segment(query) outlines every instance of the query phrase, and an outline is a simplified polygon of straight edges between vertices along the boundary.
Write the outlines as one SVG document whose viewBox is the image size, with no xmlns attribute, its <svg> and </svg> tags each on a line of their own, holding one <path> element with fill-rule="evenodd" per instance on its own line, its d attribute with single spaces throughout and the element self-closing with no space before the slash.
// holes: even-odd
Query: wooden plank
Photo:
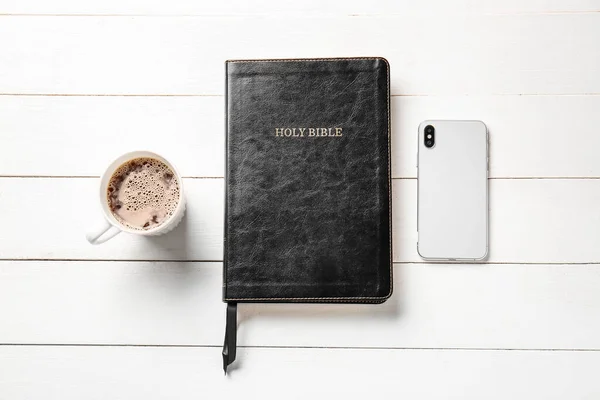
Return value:
<svg viewBox="0 0 600 400">
<path fill-rule="evenodd" d="M 90 245 L 85 238 L 85 232 L 95 226 L 104 218 L 100 211 L 98 191 L 99 179 L 23 179 L 5 178 L 0 180 L 0 209 L 12 211 L 3 215 L 3 228 L 0 234 L 0 258 L 37 258 L 52 259 L 75 258 L 97 259 L 188 260 L 222 260 L 223 220 L 223 204 L 224 192 L 222 179 L 185 180 L 184 189 L 187 200 L 186 213 L 180 225 L 168 234 L 154 237 L 139 237 L 125 233 L 101 246 Z"/>
<path fill-rule="evenodd" d="M 396 97 L 392 100 L 394 105 L 393 122 L 393 177 L 416 177 L 417 126 L 420 122 L 427 119 L 478 119 L 484 121 L 489 128 L 490 177 L 497 178 L 528 177 L 600 177 L 600 161 L 595 150 L 600 147 L 600 135 L 595 134 L 595 127 L 600 125 L 600 96 L 426 96 L 422 97 Z"/>
<path fill-rule="evenodd" d="M 0 175 L 38 175 L 81 176 L 100 175 L 110 162 L 128 151 L 143 149 L 152 150 L 163 155 L 175 164 L 184 176 L 223 177 L 224 155 L 224 97 L 96 97 L 0 96 L 0 130 L 3 144 L 0 148 Z M 53 155 L 68 153 L 68 157 L 57 157 Z"/>
<path fill-rule="evenodd" d="M 358 0 L 334 1 L 323 2 L 315 0 L 309 0 L 301 2 L 283 3 L 271 0 L 254 1 L 250 3 L 240 0 L 234 0 L 219 2 L 199 2 L 191 0 L 178 0 L 167 3 L 156 0 L 129 0 L 125 1 L 107 0 L 100 2 L 82 2 L 74 0 L 65 0 L 49 2 L 37 2 L 33 0 L 5 0 L 0 3 L 0 12 L 4 14 L 71 15 L 203 15 L 208 16 L 231 15 L 306 15 L 317 16 L 328 15 L 419 14 L 440 14 L 445 15 L 455 13 L 483 14 L 494 13 L 549 13 L 598 11 L 598 3 L 591 0 L 563 1 L 559 0 L 526 2 L 515 0 L 499 2 L 490 0 L 474 2 L 466 0 L 445 1 L 441 0 L 430 0 L 417 2 L 401 1 L 390 1 L 366 2 Z"/>
<path fill-rule="evenodd" d="M 596 317 L 600 311 L 600 265 L 451 265 L 395 264 L 394 296 L 382 305 L 244 304 L 239 306 L 239 344 L 243 346 L 366 347 L 406 348 L 571 349 L 600 350 L 600 322 Z M 225 307 L 221 301 L 222 263 L 122 262 L 9 262 L 0 262 L 0 320 L 4 321 L 0 333 L 0 343 L 25 344 L 64 344 L 171 345 L 219 346 L 223 342 Z"/>
<path fill-rule="evenodd" d="M 263 17 L 256 19 L 240 17 L 193 18 L 153 17 L 63 17 L 3 16 L 0 26 L 0 37 L 5 38 L 0 55 L 0 89 L 5 94 L 223 94 L 224 61 L 230 58 L 249 58 L 363 56 L 375 55 L 387 57 L 392 65 L 392 93 L 407 95 L 440 94 L 569 94 L 600 93 L 600 80 L 596 67 L 600 61 L 600 48 L 596 42 L 600 17 L 599 13 L 537 15 L 404 15 L 373 17 L 321 17 L 317 20 L 301 17 Z M 217 33 L 220 40 L 211 40 Z"/>
<path fill-rule="evenodd" d="M 46 259 L 165 260 L 222 260 L 223 216 L 223 203 L 224 191 L 222 179 L 186 179 L 184 184 L 188 201 L 187 216 L 179 227 L 168 235 L 151 238 L 142 238 L 125 234 L 103 245 L 91 246 L 84 239 L 86 228 L 100 217 L 97 195 L 98 179 L 32 179 L 0 178 L 0 209 L 9 210 L 3 217 L 3 228 L 0 232 L 0 259 L 42 258 Z M 596 242 L 600 225 L 600 187 L 597 180 L 508 180 L 490 180 L 490 262 L 539 263 L 581 263 L 600 262 L 600 249 Z M 416 250 L 416 180 L 395 180 L 393 186 L 394 260 L 398 262 L 421 262 Z"/>
<path fill-rule="evenodd" d="M 546 399 L 593 399 L 600 395 L 596 372 L 600 366 L 600 352 L 541 352 L 374 350 L 286 349 L 239 349 L 239 361 L 228 376 L 222 376 L 220 348 L 156 348 L 14 347 L 0 347 L 0 396 L 13 400 L 38 398 L 51 399 L 163 399 L 203 397 L 210 398 L 230 398 L 305 399 L 317 396 L 350 399 L 362 399 L 371 397 L 469 399 L 541 398 Z"/>
<path fill-rule="evenodd" d="M 0 175 L 23 175 L 82 176 L 99 175 L 111 160 L 132 149 L 150 148 L 171 158 L 185 176 L 202 177 L 222 177 L 224 161 L 223 97 L 112 97 L 0 96 L 0 133 L 2 140 L 0 151 Z M 600 177 L 600 164 L 596 152 L 600 145 L 600 135 L 595 135 L 595 127 L 600 126 L 600 96 L 436 96 L 396 97 L 392 98 L 393 148 L 393 177 L 416 177 L 416 128 L 421 121 L 427 119 L 480 119 L 487 123 L 490 133 L 490 177 Z M 67 152 L 69 157 L 52 157 Z"/>
<path fill-rule="evenodd" d="M 600 186 L 596 180 L 509 180 L 490 180 L 489 185 L 489 251 L 487 260 L 493 262 L 544 263 L 585 263 L 600 260 L 600 249 L 596 243 L 600 228 Z M 393 194 L 394 214 L 393 224 L 394 230 L 394 261 L 420 261 L 416 248 L 417 239 L 416 194 L 416 180 L 395 182 Z"/>
</svg>

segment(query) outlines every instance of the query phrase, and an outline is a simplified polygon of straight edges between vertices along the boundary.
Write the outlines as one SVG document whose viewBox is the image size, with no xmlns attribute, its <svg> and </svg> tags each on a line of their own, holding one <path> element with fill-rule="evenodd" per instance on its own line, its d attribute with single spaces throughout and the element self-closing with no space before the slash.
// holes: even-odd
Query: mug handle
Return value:
<svg viewBox="0 0 600 400">
<path fill-rule="evenodd" d="M 86 234 L 86 238 L 88 242 L 94 245 L 100 244 L 105 242 L 117 235 L 121 230 L 111 224 L 104 218 L 103 224 L 95 229 L 91 231 Z"/>
</svg>

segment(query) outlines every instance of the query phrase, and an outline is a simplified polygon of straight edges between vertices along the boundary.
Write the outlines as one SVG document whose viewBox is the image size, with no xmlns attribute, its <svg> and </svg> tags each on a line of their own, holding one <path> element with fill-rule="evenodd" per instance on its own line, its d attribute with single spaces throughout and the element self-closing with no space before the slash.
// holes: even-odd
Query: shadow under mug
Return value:
<svg viewBox="0 0 600 400">
<path fill-rule="evenodd" d="M 175 228 L 182 219 L 185 212 L 185 200 L 182 180 L 181 176 L 173 165 L 163 157 L 155 153 L 147 151 L 135 151 L 124 154 L 112 162 L 105 171 L 101 178 L 99 192 L 100 205 L 105 218 L 95 229 L 89 231 L 86 235 L 86 239 L 92 244 L 100 244 L 107 241 L 123 231 L 142 236 L 154 236 L 163 234 L 168 232 Z M 179 195 L 178 204 L 172 216 L 161 224 L 151 229 L 145 230 L 138 230 L 127 227 L 118 221 L 114 216 L 110 209 L 107 198 L 107 192 L 109 183 L 111 178 L 118 168 L 129 161 L 138 158 L 152 158 L 160 161 L 169 167 L 173 172 L 179 184 Z"/>
</svg>

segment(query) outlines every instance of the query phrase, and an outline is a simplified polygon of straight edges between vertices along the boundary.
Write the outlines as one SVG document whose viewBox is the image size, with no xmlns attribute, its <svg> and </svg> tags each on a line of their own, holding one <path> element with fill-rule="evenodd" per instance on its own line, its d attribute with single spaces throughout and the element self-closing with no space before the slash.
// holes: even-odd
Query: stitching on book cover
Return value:
<svg viewBox="0 0 600 400">
<path fill-rule="evenodd" d="M 387 63 L 388 69 L 388 76 L 389 74 L 389 64 L 385 59 L 378 57 L 359 57 L 347 58 L 341 57 L 337 58 L 305 58 L 283 59 L 251 59 L 245 60 L 241 59 L 237 60 L 226 60 L 226 63 L 248 63 L 271 62 L 304 62 L 306 61 L 315 62 L 342 61 L 347 60 L 381 60 Z"/>
<path fill-rule="evenodd" d="M 268 297 L 262 298 L 224 298 L 224 301 L 256 301 L 267 302 L 273 300 L 303 301 L 341 302 L 345 300 L 352 300 L 370 304 L 370 300 L 385 300 L 391 297 L 393 293 L 393 260 L 392 237 L 392 229 L 391 225 L 392 219 L 391 156 L 391 132 L 390 79 L 390 67 L 389 63 L 385 58 L 379 57 L 364 57 L 344 58 L 339 58 L 283 59 L 274 59 L 236 60 L 227 60 L 226 63 L 248 63 L 271 62 L 303 62 L 307 61 L 316 62 L 321 62 L 351 60 L 379 60 L 385 62 L 387 69 L 387 115 L 388 127 L 387 131 L 388 141 L 388 190 L 389 212 L 388 228 L 389 232 L 390 260 L 389 270 L 390 274 L 390 292 L 385 296 L 377 296 L 371 297 L 367 296 L 357 297 L 311 297 L 289 298 Z M 225 289 L 227 284 L 224 284 Z"/>
</svg>

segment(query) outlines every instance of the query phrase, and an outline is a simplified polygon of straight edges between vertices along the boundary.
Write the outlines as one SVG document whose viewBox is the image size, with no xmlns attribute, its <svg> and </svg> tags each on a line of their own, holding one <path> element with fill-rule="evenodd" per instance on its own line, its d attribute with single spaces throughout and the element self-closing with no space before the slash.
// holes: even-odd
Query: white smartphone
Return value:
<svg viewBox="0 0 600 400">
<path fill-rule="evenodd" d="M 486 259 L 488 252 L 488 133 L 485 123 L 477 121 L 427 120 L 421 123 L 418 128 L 417 183 L 417 227 L 418 235 L 417 250 L 422 259 L 451 261 L 466 260 L 472 261 Z"/>
</svg>

